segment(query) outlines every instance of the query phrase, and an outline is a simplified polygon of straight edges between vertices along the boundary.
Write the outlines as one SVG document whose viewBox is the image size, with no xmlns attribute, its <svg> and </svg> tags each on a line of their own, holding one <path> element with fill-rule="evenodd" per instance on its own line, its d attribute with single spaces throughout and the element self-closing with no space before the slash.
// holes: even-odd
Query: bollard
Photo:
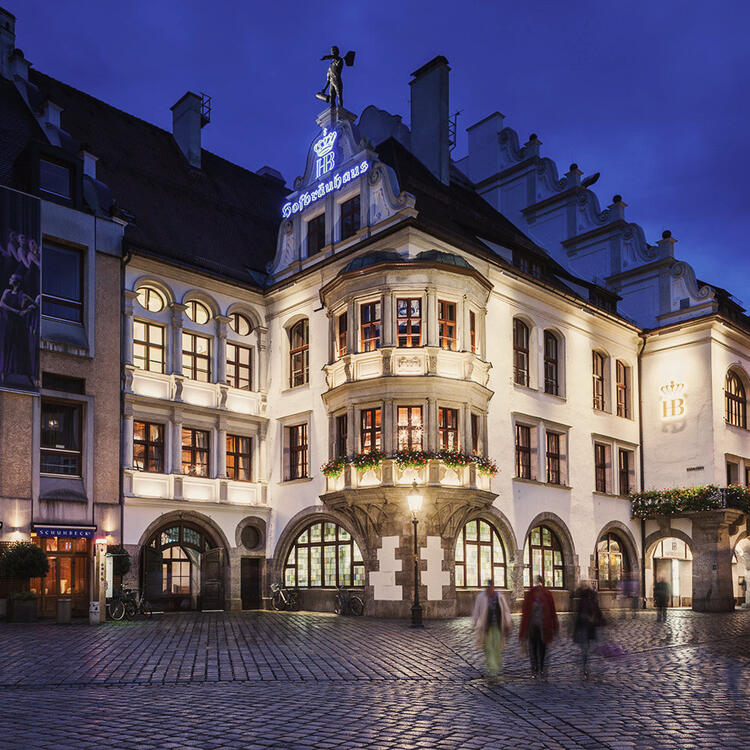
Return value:
<svg viewBox="0 0 750 750">
<path fill-rule="evenodd" d="M 71 624 L 72 608 L 72 599 L 57 599 L 57 605 L 56 620 L 57 624 Z"/>
<path fill-rule="evenodd" d="M 89 620 L 90 624 L 100 624 L 100 605 L 98 601 L 91 601 L 89 611 Z"/>
</svg>

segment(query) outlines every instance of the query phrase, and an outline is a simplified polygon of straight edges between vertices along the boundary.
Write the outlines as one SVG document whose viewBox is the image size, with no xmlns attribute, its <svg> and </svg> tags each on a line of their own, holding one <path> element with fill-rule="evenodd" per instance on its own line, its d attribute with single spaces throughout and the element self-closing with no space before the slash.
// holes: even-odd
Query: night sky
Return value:
<svg viewBox="0 0 750 750">
<path fill-rule="evenodd" d="M 455 159 L 466 154 L 465 128 L 497 109 L 524 142 L 532 131 L 541 137 L 543 155 L 553 158 L 564 173 L 572 161 L 586 174 L 603 173 L 595 189 L 604 208 L 618 192 L 628 205 L 626 219 L 640 223 L 652 245 L 669 228 L 678 241 L 675 254 L 693 265 L 700 279 L 726 287 L 750 307 L 747 178 L 750 168 L 747 131 L 750 118 L 750 4 L 741 1 L 708 3 L 638 0 L 620 4 L 552 0 L 548 2 L 393 1 L 336 3 L 131 0 L 116 3 L 109 0 L 0 0 L 17 18 L 17 44 L 37 69 L 168 130 L 171 126 L 170 106 L 187 90 L 205 91 L 213 97 L 212 121 L 203 131 L 203 147 L 253 170 L 267 164 L 279 169 L 290 184 L 302 168 L 321 103 L 312 96 L 324 84 L 326 64 L 318 60 L 332 44 L 358 52 L 355 67 L 345 69 L 345 104 L 357 114 L 371 103 L 403 116 L 408 125 L 410 73 L 439 53 L 451 63 L 451 111 L 462 110 Z"/>
</svg>

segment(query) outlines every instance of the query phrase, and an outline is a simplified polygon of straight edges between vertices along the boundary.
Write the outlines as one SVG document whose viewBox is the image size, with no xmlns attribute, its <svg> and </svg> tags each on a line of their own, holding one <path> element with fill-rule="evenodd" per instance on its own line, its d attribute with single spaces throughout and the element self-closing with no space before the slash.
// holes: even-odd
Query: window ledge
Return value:
<svg viewBox="0 0 750 750">
<path fill-rule="evenodd" d="M 545 487 L 550 487 L 555 489 L 570 490 L 573 488 L 569 485 L 559 484 L 555 484 L 538 480 L 521 478 L 522 477 L 512 477 L 513 482 L 518 482 L 524 484 L 528 484 Z"/>
<path fill-rule="evenodd" d="M 299 391 L 305 389 L 310 389 L 310 382 L 299 385 L 288 387 L 281 390 L 280 393 L 283 394 L 289 393 L 295 391 Z"/>
<path fill-rule="evenodd" d="M 617 493 L 611 492 L 603 492 L 594 490 L 591 495 L 602 497 L 618 499 L 628 500 L 628 496 Z"/>
<path fill-rule="evenodd" d="M 566 402 L 567 400 L 566 396 L 558 394 L 548 392 L 543 390 L 539 392 L 541 393 L 545 396 L 553 398 L 558 400 L 562 402 Z"/>
<path fill-rule="evenodd" d="M 538 388 L 528 385 L 524 385 L 513 380 L 513 385 L 515 389 L 522 390 L 522 391 L 535 392 L 533 393 L 540 392 Z M 546 395 L 551 395 L 550 393 Z"/>
<path fill-rule="evenodd" d="M 289 485 L 307 483 L 313 480 L 312 476 L 307 477 L 296 479 L 286 479 L 279 482 L 278 484 L 285 485 Z"/>
<path fill-rule="evenodd" d="M 732 423 L 725 419 L 724 422 L 725 426 L 734 430 L 740 431 L 744 433 L 750 432 L 750 431 L 747 427 L 743 427 L 739 425 L 732 424 Z"/>
<path fill-rule="evenodd" d="M 592 408 L 592 412 L 595 414 L 608 415 L 612 416 L 613 414 L 611 410 L 605 409 L 600 409 L 593 407 Z"/>
</svg>

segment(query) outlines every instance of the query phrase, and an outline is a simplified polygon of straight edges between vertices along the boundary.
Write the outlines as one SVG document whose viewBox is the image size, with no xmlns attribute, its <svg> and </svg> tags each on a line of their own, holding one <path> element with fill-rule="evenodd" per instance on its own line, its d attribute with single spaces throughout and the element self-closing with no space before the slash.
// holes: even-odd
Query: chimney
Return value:
<svg viewBox="0 0 750 750">
<path fill-rule="evenodd" d="M 203 114 L 202 97 L 192 92 L 187 92 L 171 109 L 173 116 L 173 137 L 192 167 L 201 168 L 201 129 L 208 121 L 208 117 Z"/>
<path fill-rule="evenodd" d="M 10 80 L 13 78 L 12 63 L 12 55 L 15 48 L 15 18 L 11 13 L 0 7 L 0 76 Z"/>
<path fill-rule="evenodd" d="M 433 174 L 445 184 L 449 183 L 450 156 L 449 151 L 449 65 L 445 56 L 439 55 L 412 74 L 411 89 L 411 149 L 415 156 L 427 166 Z"/>
</svg>

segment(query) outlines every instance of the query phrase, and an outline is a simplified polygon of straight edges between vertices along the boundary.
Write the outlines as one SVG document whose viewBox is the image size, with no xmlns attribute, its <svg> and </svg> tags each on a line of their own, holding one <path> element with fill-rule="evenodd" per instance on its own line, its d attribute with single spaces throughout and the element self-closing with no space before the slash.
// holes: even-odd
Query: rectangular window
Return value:
<svg viewBox="0 0 750 750">
<path fill-rule="evenodd" d="M 456 303 L 439 300 L 438 306 L 439 344 L 441 348 L 452 351 L 456 351 Z"/>
<path fill-rule="evenodd" d="M 348 418 L 346 413 L 335 417 L 336 437 L 336 456 L 347 456 L 348 425 Z"/>
<path fill-rule="evenodd" d="M 726 461 L 726 478 L 727 486 L 738 484 L 739 480 L 739 465 L 734 462 Z"/>
<path fill-rule="evenodd" d="M 186 428 L 182 428 L 182 452 L 181 456 L 182 466 L 182 474 L 192 476 L 209 477 L 209 431 Z"/>
<path fill-rule="evenodd" d="M 40 437 L 41 461 L 40 468 L 42 473 L 75 476 L 81 476 L 82 472 L 81 452 L 82 436 L 82 405 L 66 404 L 43 400 L 41 408 L 41 424 Z"/>
<path fill-rule="evenodd" d="M 339 358 L 347 354 L 348 348 L 347 344 L 348 322 L 347 313 L 343 313 L 337 317 L 337 354 Z"/>
<path fill-rule="evenodd" d="M 226 471 L 228 479 L 239 481 L 252 481 L 252 443 L 251 438 L 242 436 L 226 435 Z"/>
<path fill-rule="evenodd" d="M 471 352 L 476 354 L 477 352 L 476 320 L 476 316 L 474 311 L 470 311 L 469 314 L 470 342 Z"/>
<path fill-rule="evenodd" d="M 545 393 L 558 395 L 558 339 L 550 332 L 545 330 L 544 337 L 544 361 Z"/>
<path fill-rule="evenodd" d="M 42 313 L 45 316 L 79 323 L 83 322 L 83 255 L 81 251 L 45 243 L 43 247 L 42 260 Z"/>
<path fill-rule="evenodd" d="M 521 385 L 529 386 L 529 329 L 520 319 L 514 319 L 513 324 L 513 342 L 514 364 L 514 382 Z"/>
<path fill-rule="evenodd" d="M 70 166 L 63 165 L 40 157 L 39 166 L 39 186 L 41 191 L 66 199 L 70 199 L 72 195 L 72 171 Z"/>
<path fill-rule="evenodd" d="M 531 466 L 531 429 L 529 426 L 517 424 L 515 430 L 516 477 L 526 479 L 532 479 Z"/>
<path fill-rule="evenodd" d="M 439 445 L 441 450 L 457 451 L 459 449 L 458 434 L 458 409 L 438 408 Z"/>
<path fill-rule="evenodd" d="M 409 406 L 405 407 L 398 407 L 397 412 L 397 439 L 399 451 L 419 451 L 423 450 L 423 431 L 422 410 L 422 406 Z"/>
<path fill-rule="evenodd" d="M 325 213 L 323 213 L 307 222 L 307 255 L 309 257 L 320 252 L 325 245 Z"/>
<path fill-rule="evenodd" d="M 341 204 L 341 239 L 342 241 L 356 234 L 360 227 L 360 196 L 358 195 Z"/>
<path fill-rule="evenodd" d="M 147 472 L 164 473 L 164 424 L 138 421 L 133 421 L 133 466 L 135 470 Z"/>
<path fill-rule="evenodd" d="M 228 342 L 226 343 L 226 375 L 228 386 L 244 390 L 252 390 L 252 373 L 251 352 L 251 348 Z"/>
<path fill-rule="evenodd" d="M 604 376 L 605 360 L 603 355 L 598 352 L 593 352 L 592 357 L 593 404 L 594 409 L 600 410 L 604 410 L 605 406 L 604 387 Z"/>
<path fill-rule="evenodd" d="M 596 443 L 594 447 L 595 449 L 595 491 L 604 493 L 607 492 L 607 447 L 603 444 Z"/>
<path fill-rule="evenodd" d="M 561 467 L 560 434 L 548 431 L 546 434 L 546 482 L 552 484 L 561 484 Z"/>
<path fill-rule="evenodd" d="M 291 480 L 305 478 L 308 476 L 308 442 L 307 423 L 304 424 L 287 427 L 287 434 L 289 450 L 288 479 Z"/>
<path fill-rule="evenodd" d="M 360 305 L 361 345 L 361 350 L 364 352 L 373 351 L 381 346 L 381 302 L 371 302 Z"/>
<path fill-rule="evenodd" d="M 405 299 L 397 299 L 397 315 L 398 347 L 417 347 L 421 346 L 421 298 L 409 298 Z"/>
<path fill-rule="evenodd" d="M 309 325 L 307 319 L 303 319 L 294 325 L 289 332 L 290 348 L 290 387 L 295 387 L 305 384 L 309 382 Z"/>
<path fill-rule="evenodd" d="M 479 453 L 480 438 L 479 436 L 480 428 L 480 418 L 478 414 L 471 413 L 471 448 L 473 453 Z"/>
<path fill-rule="evenodd" d="M 182 333 L 182 367 L 184 376 L 190 379 L 203 382 L 211 382 L 211 363 L 210 338 L 187 332 Z"/>
<path fill-rule="evenodd" d="M 616 363 L 617 395 L 617 416 L 629 418 L 628 399 L 628 390 L 629 386 L 628 369 L 619 359 Z"/>
<path fill-rule="evenodd" d="M 620 495 L 627 495 L 632 491 L 631 480 L 631 473 L 634 468 L 634 455 L 632 451 L 624 449 L 619 449 L 619 491 Z"/>
<path fill-rule="evenodd" d="M 360 447 L 362 453 L 366 453 L 381 449 L 381 408 L 364 409 L 360 413 L 361 417 L 360 430 Z"/>
<path fill-rule="evenodd" d="M 133 320 L 133 364 L 140 369 L 153 372 L 164 373 L 166 356 L 165 339 L 165 330 L 163 326 L 143 321 Z"/>
</svg>

